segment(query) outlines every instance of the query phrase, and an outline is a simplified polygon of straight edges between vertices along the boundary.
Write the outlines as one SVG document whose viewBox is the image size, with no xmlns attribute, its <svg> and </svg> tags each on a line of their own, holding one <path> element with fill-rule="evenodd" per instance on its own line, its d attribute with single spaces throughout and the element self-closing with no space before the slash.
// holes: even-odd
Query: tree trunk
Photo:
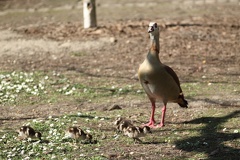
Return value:
<svg viewBox="0 0 240 160">
<path fill-rule="evenodd" d="M 97 26 L 96 17 L 96 11 L 95 0 L 83 0 L 83 14 L 84 24 L 84 28 L 88 28 L 95 27 Z"/>
</svg>

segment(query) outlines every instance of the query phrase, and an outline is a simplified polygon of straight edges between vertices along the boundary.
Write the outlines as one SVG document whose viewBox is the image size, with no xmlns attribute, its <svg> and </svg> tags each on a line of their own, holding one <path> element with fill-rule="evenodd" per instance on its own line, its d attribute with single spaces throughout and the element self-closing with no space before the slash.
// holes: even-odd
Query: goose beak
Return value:
<svg viewBox="0 0 240 160">
<path fill-rule="evenodd" d="M 154 28 L 151 26 L 149 26 L 148 31 L 148 33 L 150 33 L 154 31 Z"/>
</svg>

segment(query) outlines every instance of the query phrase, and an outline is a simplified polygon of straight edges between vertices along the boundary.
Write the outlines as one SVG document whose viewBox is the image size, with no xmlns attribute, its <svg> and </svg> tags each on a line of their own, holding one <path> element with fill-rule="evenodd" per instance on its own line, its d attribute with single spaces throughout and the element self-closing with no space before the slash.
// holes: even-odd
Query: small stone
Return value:
<svg viewBox="0 0 240 160">
<path fill-rule="evenodd" d="M 113 110 L 117 110 L 122 109 L 120 106 L 115 104 L 116 105 L 112 105 L 114 106 L 110 108 L 109 111 Z"/>
</svg>

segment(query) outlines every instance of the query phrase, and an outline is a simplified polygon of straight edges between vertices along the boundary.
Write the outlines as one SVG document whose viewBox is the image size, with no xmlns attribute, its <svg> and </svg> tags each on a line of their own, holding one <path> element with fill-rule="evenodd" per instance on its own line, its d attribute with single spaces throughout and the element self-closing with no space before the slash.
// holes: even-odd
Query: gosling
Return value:
<svg viewBox="0 0 240 160">
<path fill-rule="evenodd" d="M 131 138 L 133 138 L 134 142 L 142 142 L 139 138 L 139 137 L 143 137 L 144 136 L 148 133 L 152 133 L 150 127 L 148 126 L 139 127 L 133 126 L 128 126 L 130 127 L 126 127 L 128 128 L 126 129 L 124 134 Z"/>
<path fill-rule="evenodd" d="M 22 128 L 21 126 L 19 130 L 16 131 L 19 133 L 18 137 L 21 141 L 22 140 L 29 138 L 39 138 L 37 139 L 41 140 L 42 134 L 40 132 L 36 132 L 32 127 L 28 126 L 22 126 Z"/>
<path fill-rule="evenodd" d="M 114 123 L 116 126 L 117 131 L 119 132 L 123 132 L 125 134 L 126 131 L 128 127 L 133 126 L 131 122 L 130 121 L 125 119 L 121 117 L 117 117 L 115 122 Z"/>
<path fill-rule="evenodd" d="M 90 143 L 92 140 L 92 135 L 89 134 L 84 132 L 80 127 L 69 127 L 67 131 L 65 133 L 66 137 L 69 137 L 74 139 L 77 140 L 77 139 L 82 140 L 88 140 Z"/>
</svg>

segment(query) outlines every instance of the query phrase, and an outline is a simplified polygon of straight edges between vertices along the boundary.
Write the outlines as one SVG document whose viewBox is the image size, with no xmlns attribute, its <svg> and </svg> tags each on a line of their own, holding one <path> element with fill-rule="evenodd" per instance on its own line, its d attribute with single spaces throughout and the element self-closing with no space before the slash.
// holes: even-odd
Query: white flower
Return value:
<svg viewBox="0 0 240 160">
<path fill-rule="evenodd" d="M 70 85 L 67 85 L 63 87 L 63 90 L 67 90 L 69 86 Z"/>
<path fill-rule="evenodd" d="M 5 133 L 2 137 L 2 139 L 5 139 L 6 138 L 6 134 Z"/>
<path fill-rule="evenodd" d="M 67 92 L 66 91 L 65 95 L 69 95 L 73 93 L 73 91 L 71 90 Z"/>
<path fill-rule="evenodd" d="M 30 83 L 34 81 L 33 78 L 29 78 L 25 80 L 27 83 Z"/>
<path fill-rule="evenodd" d="M 43 151 L 46 151 L 48 149 L 45 145 L 43 148 Z"/>
<path fill-rule="evenodd" d="M 75 124 L 79 123 L 77 121 L 73 121 L 74 125 Z"/>
<path fill-rule="evenodd" d="M 239 133 L 239 131 L 238 130 L 234 130 L 233 133 Z"/>
<path fill-rule="evenodd" d="M 137 90 L 137 93 L 141 93 L 142 91 L 141 90 Z"/>
<path fill-rule="evenodd" d="M 207 142 L 203 142 L 204 145 L 208 145 L 208 143 Z"/>
<path fill-rule="evenodd" d="M 22 150 L 20 153 L 22 156 L 25 152 L 25 150 Z"/>
<path fill-rule="evenodd" d="M 31 151 L 27 154 L 29 154 L 29 156 L 33 155 L 34 153 L 35 152 Z"/>
<path fill-rule="evenodd" d="M 31 92 L 31 88 L 27 88 L 26 91 L 27 92 Z"/>
<path fill-rule="evenodd" d="M 30 158 L 31 157 L 26 157 L 22 160 L 29 160 Z"/>
<path fill-rule="evenodd" d="M 29 122 L 24 125 L 26 126 L 30 126 L 30 123 Z"/>
</svg>

